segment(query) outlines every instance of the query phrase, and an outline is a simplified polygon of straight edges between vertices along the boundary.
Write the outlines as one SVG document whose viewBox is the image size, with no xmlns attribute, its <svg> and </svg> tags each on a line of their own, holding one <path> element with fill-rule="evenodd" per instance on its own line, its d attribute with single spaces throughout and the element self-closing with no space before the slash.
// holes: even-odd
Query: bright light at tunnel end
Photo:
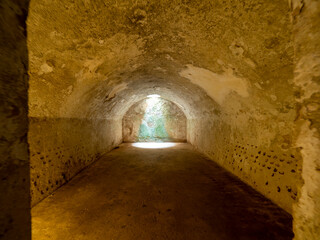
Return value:
<svg viewBox="0 0 320 240">
<path fill-rule="evenodd" d="M 137 148 L 152 149 L 156 149 L 169 148 L 177 145 L 176 143 L 168 142 L 135 142 L 137 143 L 133 143 L 132 146 Z M 150 116 L 150 115 L 154 116 L 154 108 L 158 106 L 157 104 L 160 102 L 160 99 L 159 99 L 161 96 L 157 94 L 152 94 L 147 96 L 148 99 L 147 100 L 148 107 L 145 114 L 146 122 Z M 154 130 L 149 127 L 146 128 L 150 130 Z M 162 112 L 160 112 L 160 116 L 161 118 L 162 116 Z M 158 116 L 159 118 L 159 114 L 158 112 L 156 116 Z M 149 112 L 148 110 L 149 108 Z M 151 114 L 150 112 L 151 110 Z"/>
<path fill-rule="evenodd" d="M 132 146 L 138 148 L 154 149 L 169 148 L 177 145 L 176 143 L 166 142 L 136 142 L 138 143 L 133 143 Z"/>
<path fill-rule="evenodd" d="M 147 96 L 149 98 L 160 98 L 161 96 L 157 94 L 152 94 Z"/>
</svg>

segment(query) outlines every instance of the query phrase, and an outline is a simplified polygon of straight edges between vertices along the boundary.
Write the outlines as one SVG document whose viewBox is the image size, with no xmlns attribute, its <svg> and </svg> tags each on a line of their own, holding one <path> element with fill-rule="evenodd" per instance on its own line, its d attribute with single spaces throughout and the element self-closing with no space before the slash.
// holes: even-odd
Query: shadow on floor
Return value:
<svg viewBox="0 0 320 240">
<path fill-rule="evenodd" d="M 177 240 L 230 240 L 273 240 L 292 239 L 293 235 L 291 228 L 292 222 L 291 216 L 248 186 L 232 176 L 220 167 L 197 152 L 189 144 L 181 143 L 171 148 L 161 149 L 146 149 L 136 148 L 129 144 L 123 144 L 117 149 L 105 155 L 90 167 L 79 174 L 66 185 L 32 209 L 32 223 L 33 240 L 57 239 L 62 240 L 113 240 L 152 240 L 164 239 Z"/>
</svg>

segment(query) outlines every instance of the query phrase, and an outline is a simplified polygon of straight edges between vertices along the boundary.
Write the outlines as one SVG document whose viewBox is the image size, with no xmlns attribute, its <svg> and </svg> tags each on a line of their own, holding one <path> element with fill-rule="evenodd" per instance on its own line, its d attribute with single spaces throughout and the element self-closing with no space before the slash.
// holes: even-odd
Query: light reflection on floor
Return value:
<svg viewBox="0 0 320 240">
<path fill-rule="evenodd" d="M 139 148 L 155 149 L 168 148 L 178 145 L 176 143 L 168 142 L 136 142 L 138 143 L 133 143 L 132 146 Z"/>
</svg>

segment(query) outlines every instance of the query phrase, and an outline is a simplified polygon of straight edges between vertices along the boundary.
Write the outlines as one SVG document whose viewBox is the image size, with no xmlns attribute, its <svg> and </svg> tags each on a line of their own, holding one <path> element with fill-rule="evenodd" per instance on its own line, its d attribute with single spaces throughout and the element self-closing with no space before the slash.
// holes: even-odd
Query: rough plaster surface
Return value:
<svg viewBox="0 0 320 240">
<path fill-rule="evenodd" d="M 320 2 L 312 0 L 306 0 L 302 1 L 293 1 L 292 4 L 293 13 L 292 20 L 294 24 L 295 62 L 295 70 L 294 83 L 300 88 L 300 94 L 296 97 L 299 104 L 299 116 L 297 119 L 297 139 L 296 146 L 300 147 L 303 159 L 302 168 L 302 176 L 304 183 L 301 189 L 301 196 L 297 205 L 295 205 L 294 218 L 294 223 L 295 239 L 300 240 L 319 239 L 320 235 L 320 139 L 320 81 Z"/>
<path fill-rule="evenodd" d="M 314 192 L 309 175 L 318 180 L 317 159 L 310 159 L 318 153 L 311 153 L 318 145 L 308 145 L 300 152 L 304 138 L 318 139 L 318 127 L 318 52 L 318 9 L 317 1 L 292 1 L 261 0 L 232 1 L 216 0 L 182 1 L 178 0 L 144 1 L 66 1 L 32 0 L 28 22 L 28 41 L 30 64 L 30 82 L 29 97 L 30 117 L 54 119 L 82 119 L 86 122 L 93 122 L 97 119 L 120 120 L 132 105 L 140 101 L 150 94 L 158 94 L 181 107 L 188 120 L 188 140 L 204 153 L 286 210 L 292 213 L 292 205 L 300 198 L 301 170 L 305 183 L 301 193 L 302 199 L 295 211 L 297 239 L 302 238 L 303 230 L 313 237 L 319 235 L 317 222 L 319 202 L 317 197 L 308 197 L 309 192 Z M 305 218 L 303 214 L 310 202 L 314 204 L 314 214 Z M 81 125 L 85 132 L 95 131 L 98 126 L 90 123 Z M 301 133 L 300 126 L 310 126 L 310 132 Z M 100 141 L 112 142 L 115 136 L 111 135 Z M 69 130 L 77 134 L 78 128 Z M 299 124 L 298 120 L 307 122 Z"/>
<path fill-rule="evenodd" d="M 146 118 L 151 117 L 146 115 L 146 110 L 148 107 L 148 99 L 143 100 L 133 105 L 128 111 L 123 118 L 122 126 L 123 136 L 123 141 L 126 142 L 149 141 L 161 141 L 178 142 L 182 142 L 186 141 L 186 137 L 187 121 L 186 117 L 179 107 L 173 103 L 164 99 L 160 98 L 159 100 L 158 107 L 161 108 L 160 116 L 163 121 L 163 126 L 159 126 L 164 129 L 166 133 L 164 137 L 159 137 L 151 135 L 147 138 L 143 138 L 141 131 L 142 131 L 141 127 L 142 123 L 154 125 L 154 121 L 148 122 Z M 156 126 L 150 126 L 150 128 L 154 128 Z"/>
<path fill-rule="evenodd" d="M 298 149 L 282 149 L 277 143 L 270 146 L 260 144 L 259 139 L 249 139 L 245 131 L 251 129 L 247 126 L 243 126 L 243 132 L 233 128 L 228 124 L 220 120 L 213 121 L 209 119 L 195 120 L 188 120 L 188 140 L 202 152 L 245 182 L 253 187 L 272 200 L 284 209 L 290 213 L 292 212 L 292 205 L 298 200 L 298 187 L 300 183 L 301 167 L 301 157 Z"/>
<path fill-rule="evenodd" d="M 30 162 L 31 192 L 31 204 L 33 206 L 49 195 L 59 187 L 67 182 L 74 176 L 84 168 L 93 162 L 104 153 L 112 149 L 122 141 L 121 130 L 121 121 L 117 121 L 101 119 L 94 120 L 82 119 L 66 119 L 60 118 L 49 119 L 29 118 L 29 141 L 31 164 Z"/>
<path fill-rule="evenodd" d="M 255 143 L 259 148 L 269 152 L 277 147 L 284 153 L 295 154 L 296 164 L 295 175 L 291 178 L 286 175 L 281 189 L 279 194 L 276 186 L 265 191 L 265 183 L 274 178 L 267 167 L 263 168 L 260 176 L 262 184 L 257 184 L 256 177 L 249 177 L 247 182 L 288 211 L 296 198 L 294 185 L 289 193 L 293 177 L 299 182 L 299 172 L 301 168 L 300 155 L 294 147 L 292 132 L 296 115 L 294 97 L 295 90 L 292 83 L 293 73 L 293 54 L 292 31 L 289 15 L 290 10 L 287 2 L 269 1 L 247 1 L 243 2 L 223 1 L 196 1 L 192 2 L 168 1 L 133 2 L 103 1 L 42 1 L 31 1 L 29 23 L 30 75 L 30 117 L 109 119 L 121 119 L 131 106 L 151 94 L 159 93 L 162 97 L 179 105 L 186 116 L 194 125 L 189 127 L 189 141 L 204 152 L 216 150 L 216 155 L 212 159 L 221 163 L 224 156 L 221 152 L 228 147 L 216 148 L 225 141 L 232 143 L 227 150 L 233 151 L 235 143 L 233 139 L 234 134 L 243 138 L 243 145 Z M 241 159 L 235 159 L 237 167 L 241 165 Z M 240 171 L 231 171 L 238 176 L 243 175 Z M 204 121 L 208 124 L 199 124 Z"/>
<path fill-rule="evenodd" d="M 238 2 L 217 0 L 213 1 L 206 0 L 189 2 L 165 0 L 159 1 L 107 1 L 47 1 L 31 1 L 29 23 L 30 75 L 30 114 L 35 117 L 44 116 L 68 117 L 123 116 L 130 106 L 150 94 L 161 92 L 161 96 L 182 106 L 186 115 L 196 117 L 212 113 L 217 103 L 210 100 L 206 93 L 207 89 L 202 89 L 180 74 L 197 68 L 192 77 L 196 80 L 209 72 L 223 91 L 222 96 L 212 97 L 221 103 L 229 93 L 236 93 L 245 98 L 249 95 L 256 95 L 268 102 L 276 97 L 283 101 L 283 97 L 275 95 L 275 89 L 282 87 L 284 97 L 291 92 L 283 83 L 292 77 L 292 62 L 293 50 L 291 40 L 291 29 L 288 14 L 289 10 L 287 2 L 269 1 L 252 1 Z M 127 87 L 115 95 L 113 91 L 123 84 Z M 224 81 L 216 80 L 223 76 Z M 263 93 L 266 88 L 270 92 Z"/>
<path fill-rule="evenodd" d="M 218 103 L 222 104 L 225 99 L 229 94 L 233 92 L 238 94 L 243 97 L 247 97 L 249 96 L 248 92 L 248 88 L 246 80 L 233 75 L 233 69 L 227 69 L 220 75 L 212 72 L 206 69 L 199 68 L 192 65 L 187 65 L 187 69 L 182 70 L 179 74 L 181 76 L 191 80 L 191 82 L 199 86 L 205 90 L 208 95 Z"/>
<path fill-rule="evenodd" d="M 27 141 L 27 98 L 28 78 L 27 73 L 28 67 L 26 35 L 26 21 L 28 5 L 28 1 L 2 0 L 0 3 L 0 177 L 0 239 L 16 240 L 25 239 L 31 239 L 31 232 L 29 190 L 29 161 Z"/>
</svg>

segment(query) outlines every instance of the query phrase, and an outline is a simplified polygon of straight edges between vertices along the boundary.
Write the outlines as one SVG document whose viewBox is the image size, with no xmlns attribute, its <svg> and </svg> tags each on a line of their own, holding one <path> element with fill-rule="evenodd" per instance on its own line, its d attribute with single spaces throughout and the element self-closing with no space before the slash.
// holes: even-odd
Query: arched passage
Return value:
<svg viewBox="0 0 320 240">
<path fill-rule="evenodd" d="M 292 206 L 297 204 L 302 177 L 306 181 L 302 193 L 303 197 L 300 206 L 309 211 L 306 202 L 318 206 L 318 200 L 312 179 L 319 179 L 314 149 L 318 142 L 313 140 L 311 146 L 300 142 L 305 139 L 318 139 L 317 124 L 311 126 L 309 122 L 316 122 L 318 85 L 314 81 L 318 75 L 314 51 L 304 47 L 304 37 L 308 35 L 315 49 L 317 32 L 310 26 L 317 22 L 318 4 L 310 0 L 305 4 L 295 2 L 289 5 L 285 2 L 263 1 L 254 4 L 250 1 L 240 2 L 203 1 L 199 2 L 171 1 L 132 2 L 104 1 L 31 1 L 28 23 L 29 72 L 30 76 L 29 103 L 29 136 L 31 167 L 31 192 L 33 205 L 45 198 L 102 154 L 117 146 L 122 140 L 121 118 L 131 105 L 155 90 L 167 99 L 180 105 L 188 118 L 188 133 L 187 140 L 199 150 L 286 210 L 292 213 Z M 297 215 L 299 227 L 305 222 L 314 227 L 319 208 L 313 208 L 305 218 L 301 212 Z M 13 2 L 6 7 L 9 13 L 25 16 Z M 307 171 L 302 175 L 301 147 L 305 148 L 303 152 Z M 19 144 L 11 149 L 15 158 L 21 158 Z M 14 40 L 24 39 L 22 32 L 17 32 L 17 38 L 10 34 Z M 308 234 L 313 238 L 313 227 L 309 227 Z M 301 124 L 304 128 L 309 135 L 304 135 L 300 129 Z M 27 66 L 21 59 L 21 65 Z M 309 27 L 302 31 L 304 25 Z M 294 77 L 294 67 L 297 73 Z M 296 123 L 301 120 L 304 124 Z"/>
<path fill-rule="evenodd" d="M 203 1 L 199 4 L 176 1 L 153 1 L 149 3 L 135 3 L 127 1 L 120 5 L 115 0 L 106 5 L 102 1 L 82 3 L 31 1 L 29 23 L 30 84 L 31 150 L 35 155 L 33 159 L 32 181 L 37 182 L 33 195 L 36 202 L 66 181 L 101 154 L 110 150 L 122 142 L 122 118 L 131 106 L 151 94 L 156 93 L 180 106 L 187 118 L 187 140 L 199 150 L 289 212 L 298 198 L 298 187 L 301 182 L 301 159 L 300 150 L 294 146 L 295 137 L 291 134 L 296 116 L 295 88 L 292 83 L 293 69 L 292 25 L 287 14 L 288 7 L 287 3 L 262 2 L 256 10 L 254 5 L 230 2 L 228 9 L 218 1 Z M 50 159 L 58 154 L 60 161 L 55 161 L 52 173 L 48 176 L 45 158 Z M 51 150 L 38 151 L 40 136 L 51 146 Z M 46 191 L 48 180 L 59 183 Z M 42 135 L 33 128 L 43 126 Z M 39 38 L 40 34 L 50 36 L 44 40 Z"/>
</svg>

